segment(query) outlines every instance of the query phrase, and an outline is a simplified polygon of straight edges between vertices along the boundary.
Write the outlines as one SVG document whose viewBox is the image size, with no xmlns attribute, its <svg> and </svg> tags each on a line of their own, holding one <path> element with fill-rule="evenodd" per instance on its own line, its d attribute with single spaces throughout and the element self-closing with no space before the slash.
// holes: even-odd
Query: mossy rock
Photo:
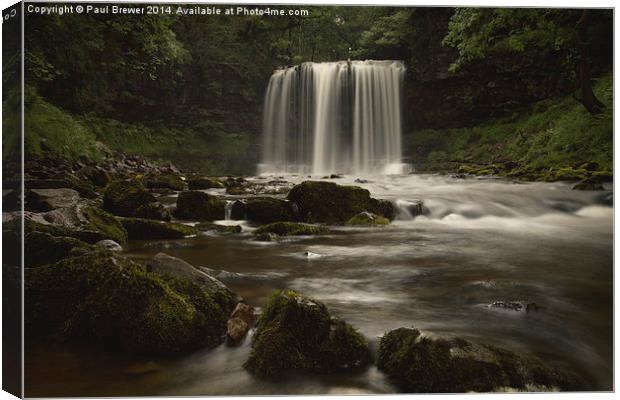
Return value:
<svg viewBox="0 0 620 400">
<path fill-rule="evenodd" d="M 129 239 L 134 240 L 146 240 L 169 239 L 179 239 L 188 236 L 197 234 L 198 230 L 195 228 L 187 225 L 139 218 L 122 218 L 121 222 L 128 234 Z"/>
<path fill-rule="evenodd" d="M 109 252 L 101 251 L 70 258 L 51 265 L 26 271 L 25 288 L 26 315 L 25 320 L 27 334 L 51 337 L 65 341 L 76 341 L 99 345 L 108 350 L 112 349 L 143 354 L 174 354 L 204 346 L 214 346 L 222 342 L 225 334 L 228 310 L 223 310 L 207 292 L 192 282 L 169 277 L 165 278 L 147 272 L 144 266 L 128 259 Z"/>
<path fill-rule="evenodd" d="M 225 202 L 217 197 L 198 191 L 184 191 L 179 194 L 174 212 L 174 216 L 180 219 L 193 220 L 205 220 L 210 221 L 217 220 L 221 220 L 225 218 Z"/>
<path fill-rule="evenodd" d="M 250 372 L 260 377 L 275 378 L 279 375 L 292 371 L 306 371 L 320 373 L 363 367 L 371 361 L 367 341 L 348 324 L 336 318 L 331 317 L 325 305 L 302 296 L 291 290 L 282 290 L 274 293 L 259 319 L 252 343 L 252 349 L 245 366 Z"/>
<path fill-rule="evenodd" d="M 25 235 L 24 252 L 26 269 L 54 263 L 69 256 L 74 249 L 90 249 L 92 246 L 78 239 L 70 237 L 56 236 L 46 233 L 34 231 Z"/>
<path fill-rule="evenodd" d="M 55 179 L 27 179 L 23 182 L 26 189 L 51 189 L 68 188 L 76 190 L 83 197 L 91 199 L 96 198 L 98 195 L 92 183 L 84 179 L 81 179 L 69 174 L 65 174 L 63 177 Z"/>
<path fill-rule="evenodd" d="M 182 191 L 185 187 L 185 183 L 179 175 L 173 174 L 146 174 L 142 180 L 143 184 L 146 188 L 153 189 L 169 189 L 177 191 Z"/>
<path fill-rule="evenodd" d="M 509 351 L 486 345 L 480 345 L 461 339 L 433 339 L 423 336 L 418 329 L 400 328 L 389 332 L 382 337 L 378 354 L 377 367 L 384 372 L 405 392 L 416 393 L 443 393 L 486 392 L 508 388 L 526 390 L 533 386 L 540 390 L 552 390 L 558 388 L 564 390 L 578 390 L 582 385 L 576 376 L 561 372 L 545 365 L 539 359 L 518 355 Z"/>
<path fill-rule="evenodd" d="M 300 219 L 306 222 L 315 222 L 333 224 L 343 224 L 359 213 L 366 211 L 381 215 L 387 218 L 394 218 L 394 211 L 389 202 L 372 199 L 368 190 L 355 186 L 343 186 L 330 182 L 306 181 L 290 189 L 288 199 L 295 204 L 299 211 Z"/>
<path fill-rule="evenodd" d="M 280 236 L 291 236 L 314 235 L 328 234 L 330 231 L 329 227 L 291 222 L 276 222 L 261 226 L 254 231 L 254 235 L 258 237 L 263 234 L 270 233 Z"/>
<path fill-rule="evenodd" d="M 201 222 L 194 227 L 200 231 L 214 231 L 219 233 L 228 234 L 237 234 L 242 232 L 242 227 L 239 225 L 223 225 L 206 222 Z"/>
<path fill-rule="evenodd" d="M 346 222 L 346 226 L 384 226 L 390 224 L 390 220 L 381 216 L 372 213 L 366 212 L 362 212 L 353 217 Z"/>
<path fill-rule="evenodd" d="M 97 231 L 101 233 L 101 240 L 110 239 L 120 244 L 126 243 L 128 238 L 128 233 L 118 218 L 98 207 L 92 206 L 88 206 L 83 209 L 84 216 L 88 219 L 88 223 L 84 226 L 85 228 Z"/>
<path fill-rule="evenodd" d="M 293 212 L 291 203 L 284 200 L 270 197 L 254 197 L 246 200 L 245 209 L 245 214 L 248 220 L 262 224 L 267 224 L 280 221 L 290 221 L 294 220 Z"/>
<path fill-rule="evenodd" d="M 189 190 L 196 190 L 216 188 L 225 188 L 225 185 L 219 180 L 215 178 L 203 177 L 193 177 L 187 180 Z"/>
<path fill-rule="evenodd" d="M 590 191 L 600 191 L 604 190 L 604 186 L 596 179 L 589 178 L 579 182 L 572 187 L 573 190 Z"/>
<path fill-rule="evenodd" d="M 112 182 L 106 187 L 103 197 L 103 209 L 117 216 L 153 219 L 169 221 L 171 217 L 169 213 L 140 182 L 129 180 L 124 181 L 116 181 Z"/>
</svg>

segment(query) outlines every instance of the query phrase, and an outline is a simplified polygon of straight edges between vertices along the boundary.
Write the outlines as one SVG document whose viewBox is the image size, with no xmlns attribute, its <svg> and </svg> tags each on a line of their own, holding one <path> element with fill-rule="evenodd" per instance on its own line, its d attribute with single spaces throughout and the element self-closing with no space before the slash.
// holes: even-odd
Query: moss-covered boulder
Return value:
<svg viewBox="0 0 620 400">
<path fill-rule="evenodd" d="M 281 199 L 269 197 L 254 197 L 246 200 L 245 211 L 246 218 L 251 221 L 262 224 L 266 224 L 279 221 L 290 221 L 294 220 L 293 211 L 291 203 Z"/>
<path fill-rule="evenodd" d="M 386 218 L 372 213 L 366 212 L 362 212 L 353 217 L 347 221 L 345 225 L 350 226 L 384 226 L 390 224 L 390 220 Z"/>
<path fill-rule="evenodd" d="M 109 184 L 104 191 L 103 200 L 103 208 L 107 211 L 119 216 L 153 219 L 168 221 L 170 220 L 170 214 L 140 182 L 129 180 L 124 181 L 115 181 Z"/>
<path fill-rule="evenodd" d="M 182 191 L 185 187 L 185 183 L 180 175 L 174 174 L 158 174 L 152 173 L 144 176 L 142 180 L 143 185 L 147 188 L 152 189 L 169 189 L 177 191 Z"/>
<path fill-rule="evenodd" d="M 210 231 L 225 234 L 237 234 L 242 232 L 242 227 L 239 225 L 223 225 L 207 222 L 201 222 L 194 227 L 199 231 L 208 232 Z"/>
<path fill-rule="evenodd" d="M 137 218 L 121 218 L 121 222 L 128 234 L 129 239 L 134 240 L 178 239 L 188 236 L 197 234 L 199 232 L 196 228 L 183 224 Z"/>
<path fill-rule="evenodd" d="M 41 212 L 50 211 L 57 208 L 74 207 L 80 200 L 80 194 L 73 189 L 65 188 L 60 188 L 56 189 L 30 189 L 26 191 L 25 200 L 25 208 L 28 210 Z"/>
<path fill-rule="evenodd" d="M 368 345 L 365 339 L 348 324 L 330 315 L 325 305 L 288 290 L 274 292 L 259 320 L 253 340 L 251 353 L 245 365 L 250 372 L 261 377 L 274 377 L 290 371 L 299 370 L 321 373 L 365 366 L 370 360 Z"/>
<path fill-rule="evenodd" d="M 206 220 L 210 221 L 217 220 L 221 220 L 225 218 L 225 202 L 217 197 L 198 191 L 185 191 L 180 193 L 177 199 L 176 207 L 173 213 L 176 218 L 188 220 Z"/>
<path fill-rule="evenodd" d="M 555 389 L 568 390 L 578 390 L 580 386 L 579 380 L 573 375 L 561 372 L 544 364 L 539 360 L 530 356 L 522 356 L 509 351 L 486 345 L 480 345 L 461 339 L 433 339 L 423 336 L 418 329 L 400 328 L 389 332 L 382 337 L 377 362 L 378 368 L 385 373 L 404 391 L 414 393 L 442 393 L 485 392 L 508 389 L 551 390 Z"/>
<path fill-rule="evenodd" d="M 279 236 L 291 236 L 314 235 L 328 234 L 330 231 L 329 227 L 301 223 L 289 222 L 277 222 L 261 226 L 254 231 L 255 237 L 260 237 L 264 234 L 269 233 L 275 234 Z"/>
<path fill-rule="evenodd" d="M 99 238 L 94 238 L 88 243 L 93 243 L 100 240 L 110 239 L 122 244 L 126 243 L 128 237 L 128 233 L 118 218 L 96 206 L 87 206 L 82 209 L 82 213 L 86 219 L 86 223 L 83 225 L 83 229 L 99 232 L 101 237 Z"/>
<path fill-rule="evenodd" d="M 368 190 L 355 186 L 342 186 L 331 182 L 305 181 L 291 189 L 287 198 L 297 207 L 301 221 L 309 222 L 317 222 L 333 224 L 343 224 L 361 212 L 368 211 L 390 219 L 394 219 L 394 211 L 391 203 L 371 198 Z"/>
<path fill-rule="evenodd" d="M 144 266 L 114 253 L 102 251 L 69 258 L 48 266 L 26 270 L 25 285 L 26 334 L 50 337 L 66 341 L 76 341 L 99 345 L 107 350 L 111 349 L 144 354 L 172 354 L 204 346 L 215 346 L 223 341 L 226 330 L 226 323 L 230 310 L 224 310 L 207 291 L 200 286 L 188 280 L 160 276 L 147 272 Z"/>
<path fill-rule="evenodd" d="M 207 177 L 197 176 L 199 177 L 192 177 L 187 180 L 189 190 L 198 190 L 216 188 L 225 188 L 225 185 L 219 179 Z"/>
<path fill-rule="evenodd" d="M 33 231 L 25 235 L 24 249 L 25 263 L 25 268 L 31 268 L 54 263 L 69 256 L 74 249 L 90 249 L 92 246 L 76 238 L 64 236 L 54 236 L 48 233 Z"/>
</svg>

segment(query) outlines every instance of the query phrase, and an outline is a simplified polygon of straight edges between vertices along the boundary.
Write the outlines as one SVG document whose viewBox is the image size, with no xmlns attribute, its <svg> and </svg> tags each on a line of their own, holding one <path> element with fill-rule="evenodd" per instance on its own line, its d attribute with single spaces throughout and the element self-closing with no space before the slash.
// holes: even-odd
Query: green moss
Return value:
<svg viewBox="0 0 620 400">
<path fill-rule="evenodd" d="M 122 218 L 121 221 L 122 225 L 127 232 L 129 239 L 134 240 L 178 239 L 188 236 L 197 234 L 198 230 L 195 228 L 187 225 L 139 218 Z"/>
<path fill-rule="evenodd" d="M 393 209 L 389 202 L 372 199 L 368 190 L 355 186 L 341 186 L 332 182 L 306 181 L 291 189 L 287 198 L 298 206 L 301 221 L 310 222 L 317 222 L 333 224 L 342 224 L 362 212 L 366 211 L 381 215 L 387 218 L 393 218 Z"/>
<path fill-rule="evenodd" d="M 103 195 L 103 208 L 113 214 L 125 217 L 132 217 L 165 220 L 170 220 L 170 216 L 168 212 L 162 205 L 158 203 L 153 195 L 147 191 L 141 183 L 136 181 L 127 180 L 125 181 L 115 181 L 110 183 L 106 188 Z"/>
<path fill-rule="evenodd" d="M 574 390 L 580 386 L 579 379 L 573 375 L 561 372 L 546 366 L 539 360 L 532 357 L 521 356 L 509 351 L 485 345 L 480 345 L 461 339 L 446 340 L 423 337 L 417 329 L 399 328 L 385 334 L 381 339 L 377 362 L 378 368 L 383 371 L 404 391 L 415 393 L 439 393 L 486 392 L 501 388 L 526 389 L 528 384 L 540 386 L 550 389 L 557 387 L 568 390 Z"/>
<path fill-rule="evenodd" d="M 92 229 L 102 233 L 102 239 L 110 239 L 115 241 L 120 244 L 125 244 L 128 238 L 128 234 L 126 230 L 116 217 L 105 211 L 97 207 L 89 206 L 82 211 L 88 220 L 88 224 L 84 226 L 87 229 Z"/>
<path fill-rule="evenodd" d="M 198 191 L 184 191 L 179 194 L 174 212 L 175 217 L 180 219 L 195 220 L 206 220 L 211 221 L 224 219 L 225 215 L 225 202 L 217 197 Z"/>
<path fill-rule="evenodd" d="M 201 222 L 195 226 L 197 230 L 202 231 L 215 231 L 219 233 L 228 234 L 234 234 L 241 233 L 242 229 L 240 225 L 222 225 L 206 222 Z"/>
<path fill-rule="evenodd" d="M 92 252 L 82 256 L 70 258 L 48 266 L 26 271 L 25 290 L 26 308 L 26 332 L 30 335 L 52 336 L 63 340 L 82 341 L 103 346 L 106 350 L 115 349 L 136 353 L 157 354 L 172 354 L 202 346 L 214 346 L 223 340 L 227 315 L 213 298 L 193 283 L 170 278 L 165 279 L 147 272 L 143 266 L 123 257 L 106 252 Z"/>
<path fill-rule="evenodd" d="M 184 189 L 185 183 L 179 175 L 173 174 L 148 174 L 143 177 L 142 181 L 145 187 L 151 189 L 170 189 L 180 191 Z"/>
<path fill-rule="evenodd" d="M 47 233 L 37 232 L 31 232 L 25 236 L 24 248 L 25 264 L 26 268 L 38 267 L 42 265 L 51 264 L 69 256 L 74 249 L 88 249 L 92 247 L 83 241 L 70 237 L 53 236 Z"/>
<path fill-rule="evenodd" d="M 188 180 L 188 186 L 190 190 L 197 190 L 215 188 L 224 188 L 225 186 L 221 181 L 215 178 L 203 177 L 194 177 L 189 179 Z"/>
<path fill-rule="evenodd" d="M 259 319 L 253 340 L 251 354 L 245 365 L 249 371 L 261 377 L 275 377 L 280 374 L 295 370 L 301 370 L 317 372 L 326 372 L 364 366 L 370 361 L 368 345 L 364 338 L 349 325 L 330 316 L 328 310 L 323 304 L 301 296 L 289 289 L 274 293 Z"/>
<path fill-rule="evenodd" d="M 358 214 L 347 221 L 346 224 L 348 226 L 384 226 L 390 224 L 390 220 L 386 218 L 370 213 L 366 212 L 361 212 L 363 213 Z"/>
<path fill-rule="evenodd" d="M 329 228 L 322 226 L 305 224 L 290 222 L 276 222 L 270 224 L 261 226 L 254 231 L 254 235 L 260 235 L 266 233 L 271 233 L 282 236 L 318 235 L 330 233 Z"/>
<path fill-rule="evenodd" d="M 269 197 L 255 197 L 247 199 L 245 207 L 245 213 L 247 218 L 251 221 L 263 224 L 273 223 L 279 221 L 293 221 L 293 214 L 291 204 L 285 200 Z"/>
</svg>

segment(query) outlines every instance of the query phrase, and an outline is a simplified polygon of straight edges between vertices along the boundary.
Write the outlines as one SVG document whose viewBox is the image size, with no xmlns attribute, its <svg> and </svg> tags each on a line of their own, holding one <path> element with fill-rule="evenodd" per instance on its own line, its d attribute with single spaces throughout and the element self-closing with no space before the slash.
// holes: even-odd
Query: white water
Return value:
<svg viewBox="0 0 620 400">
<path fill-rule="evenodd" d="M 401 61 L 369 61 L 310 63 L 275 71 L 271 78 L 266 92 L 263 119 L 263 142 L 262 161 L 258 168 L 259 174 L 282 173 L 321 174 L 346 173 L 369 174 L 373 173 L 398 174 L 405 172 L 408 166 L 402 163 L 402 87 L 405 68 Z"/>
</svg>

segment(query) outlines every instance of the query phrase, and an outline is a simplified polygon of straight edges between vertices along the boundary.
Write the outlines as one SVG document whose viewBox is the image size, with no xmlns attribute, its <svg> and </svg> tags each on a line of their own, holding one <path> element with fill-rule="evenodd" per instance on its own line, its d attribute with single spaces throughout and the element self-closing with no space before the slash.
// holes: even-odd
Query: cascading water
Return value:
<svg viewBox="0 0 620 400">
<path fill-rule="evenodd" d="M 369 174 L 377 173 L 394 174 L 402 173 L 405 167 L 402 163 L 401 125 L 402 89 L 405 68 L 401 61 L 374 61 L 370 60 L 317 63 L 305 63 L 299 66 L 276 70 L 270 79 L 265 98 L 263 122 L 263 147 L 262 162 L 259 166 L 259 173 L 284 173 L 317 174 L 344 173 Z"/>
</svg>

